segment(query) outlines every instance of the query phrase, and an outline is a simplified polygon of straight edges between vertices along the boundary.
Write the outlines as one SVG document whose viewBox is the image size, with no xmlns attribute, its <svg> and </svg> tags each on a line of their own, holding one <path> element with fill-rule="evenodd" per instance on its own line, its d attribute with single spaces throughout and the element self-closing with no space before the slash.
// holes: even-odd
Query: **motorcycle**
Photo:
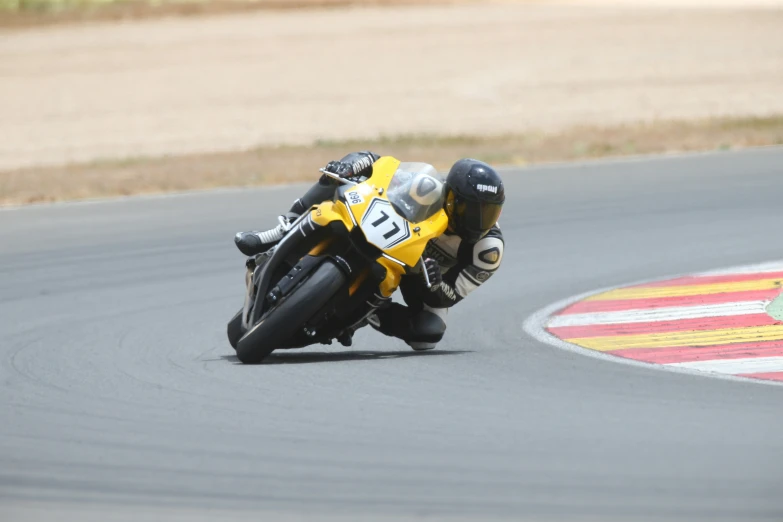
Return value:
<svg viewBox="0 0 783 522">
<path fill-rule="evenodd" d="M 448 220 L 443 207 L 445 193 L 444 179 L 433 166 L 425 163 L 402 162 L 388 155 L 375 161 L 370 177 L 344 179 L 321 168 L 322 173 L 341 183 L 333 199 L 314 206 L 293 222 L 284 237 L 270 250 L 255 257 L 246 276 L 246 292 L 244 306 L 228 323 L 227 332 L 230 343 L 242 363 L 259 363 L 276 349 L 300 348 L 318 343 L 329 344 L 335 339 L 345 343 L 357 329 L 365 325 L 375 312 L 390 301 L 406 273 L 422 273 L 426 281 L 422 255 L 428 242 L 446 231 Z"/>
</svg>

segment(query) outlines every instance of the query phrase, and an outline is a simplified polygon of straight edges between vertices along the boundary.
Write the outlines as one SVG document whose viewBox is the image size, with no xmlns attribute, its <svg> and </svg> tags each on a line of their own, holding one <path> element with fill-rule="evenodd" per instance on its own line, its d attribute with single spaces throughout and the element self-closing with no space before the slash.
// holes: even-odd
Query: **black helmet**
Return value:
<svg viewBox="0 0 783 522">
<path fill-rule="evenodd" d="M 471 241 L 477 241 L 485 235 L 497 223 L 505 197 L 503 184 L 499 175 L 492 167 L 485 163 L 474 159 L 461 159 L 453 165 L 447 177 L 446 184 L 446 191 L 445 210 L 449 218 L 449 228 L 464 239 Z"/>
</svg>

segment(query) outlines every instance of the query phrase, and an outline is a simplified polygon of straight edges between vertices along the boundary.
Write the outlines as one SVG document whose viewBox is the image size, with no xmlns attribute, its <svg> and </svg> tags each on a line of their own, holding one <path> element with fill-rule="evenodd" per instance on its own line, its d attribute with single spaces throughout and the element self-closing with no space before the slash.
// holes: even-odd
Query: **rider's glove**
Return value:
<svg viewBox="0 0 783 522">
<path fill-rule="evenodd" d="M 440 266 L 437 260 L 430 258 L 424 259 L 424 266 L 422 272 L 422 279 L 425 286 L 428 278 L 430 286 L 430 291 L 437 291 L 442 281 L 442 275 Z M 426 280 L 424 275 L 426 272 Z"/>
<path fill-rule="evenodd" d="M 324 169 L 326 171 L 336 175 L 342 178 L 348 178 L 354 176 L 354 170 L 352 164 L 340 161 L 330 161 Z"/>
<path fill-rule="evenodd" d="M 371 177 L 373 164 L 381 157 L 379 155 L 369 151 L 360 151 L 351 153 L 342 158 L 341 162 L 349 163 L 352 167 L 353 175 L 357 177 Z"/>
<path fill-rule="evenodd" d="M 323 170 L 343 178 L 360 177 L 367 177 L 371 176 L 373 163 L 378 160 L 380 156 L 370 151 L 352 152 L 345 156 L 339 161 L 330 161 Z"/>
</svg>

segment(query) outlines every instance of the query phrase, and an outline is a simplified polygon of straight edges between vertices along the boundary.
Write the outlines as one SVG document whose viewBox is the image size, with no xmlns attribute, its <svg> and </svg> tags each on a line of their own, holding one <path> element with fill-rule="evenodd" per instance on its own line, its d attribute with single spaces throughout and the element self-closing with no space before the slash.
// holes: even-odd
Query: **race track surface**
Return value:
<svg viewBox="0 0 783 522">
<path fill-rule="evenodd" d="M 506 173 L 508 201 L 501 223 L 508 244 L 502 269 L 489 283 L 452 311 L 446 339 L 438 351 L 421 354 L 371 331 L 360 332 L 352 349 L 333 347 L 280 353 L 261 366 L 238 365 L 225 339 L 224 324 L 241 304 L 243 259 L 231 243 L 235 231 L 267 225 L 303 188 L 255 189 L 0 211 L 0 520 L 87 520 L 84 510 L 95 509 L 140 520 L 154 513 L 173 520 L 246 518 L 280 520 L 431 518 L 546 520 L 782 520 L 783 512 L 783 387 L 661 372 L 598 360 L 538 343 L 521 330 L 526 318 L 546 305 L 575 294 L 649 278 L 782 258 L 783 149 L 535 168 Z"/>
</svg>

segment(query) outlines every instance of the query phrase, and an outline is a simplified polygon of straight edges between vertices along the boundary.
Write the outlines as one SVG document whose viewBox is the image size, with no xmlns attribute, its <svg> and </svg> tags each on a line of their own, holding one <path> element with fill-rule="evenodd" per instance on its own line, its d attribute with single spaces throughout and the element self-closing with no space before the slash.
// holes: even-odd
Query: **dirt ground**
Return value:
<svg viewBox="0 0 783 522">
<path fill-rule="evenodd" d="M 715 117 L 783 114 L 783 9 L 729 8 L 719 9 L 610 6 L 561 6 L 539 3 L 485 5 L 349 8 L 294 11 L 266 11 L 218 16 L 7 30 L 0 36 L 0 170 L 109 159 L 245 150 L 263 146 L 416 134 L 447 135 L 492 135 L 563 130 L 581 125 L 612 125 L 629 122 Z"/>
</svg>

